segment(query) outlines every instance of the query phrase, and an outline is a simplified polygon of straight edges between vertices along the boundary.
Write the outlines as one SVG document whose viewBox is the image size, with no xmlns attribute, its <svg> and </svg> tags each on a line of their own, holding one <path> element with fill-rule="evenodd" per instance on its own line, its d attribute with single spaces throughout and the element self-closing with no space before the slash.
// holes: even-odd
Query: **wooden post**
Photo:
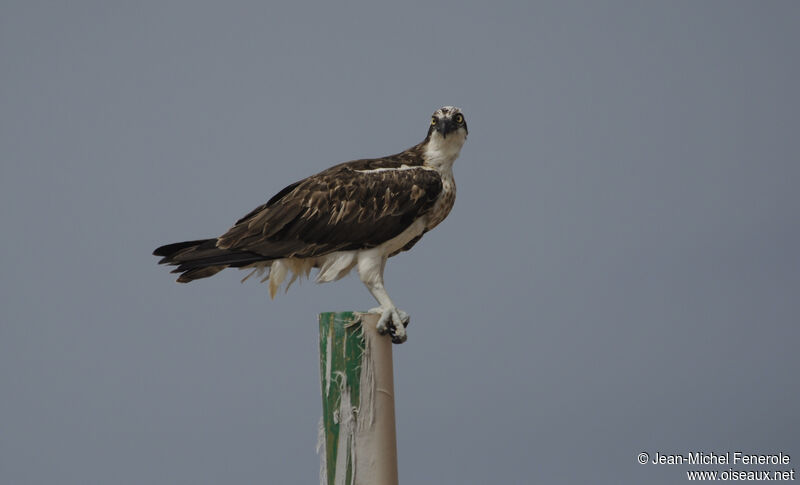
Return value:
<svg viewBox="0 0 800 485">
<path fill-rule="evenodd" d="M 327 312 L 319 315 L 320 337 L 320 363 L 323 415 L 321 420 L 318 447 L 321 459 L 320 481 L 322 485 L 397 485 L 398 481 L 391 337 L 379 335 L 375 328 L 379 315 L 351 312 Z"/>
</svg>

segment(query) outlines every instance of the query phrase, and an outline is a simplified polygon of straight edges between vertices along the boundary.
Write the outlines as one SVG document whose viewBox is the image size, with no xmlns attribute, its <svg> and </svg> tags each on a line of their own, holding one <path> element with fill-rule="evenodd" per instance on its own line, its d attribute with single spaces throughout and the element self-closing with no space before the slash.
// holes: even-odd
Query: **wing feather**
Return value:
<svg viewBox="0 0 800 485">
<path fill-rule="evenodd" d="M 229 231 L 219 238 L 218 247 L 256 253 L 269 258 L 300 257 L 316 256 L 334 251 L 374 247 L 398 235 L 415 220 L 430 210 L 442 190 L 442 181 L 438 173 L 420 166 L 400 169 L 360 171 L 347 164 L 342 164 L 286 187 L 269 201 L 239 220 Z"/>
</svg>

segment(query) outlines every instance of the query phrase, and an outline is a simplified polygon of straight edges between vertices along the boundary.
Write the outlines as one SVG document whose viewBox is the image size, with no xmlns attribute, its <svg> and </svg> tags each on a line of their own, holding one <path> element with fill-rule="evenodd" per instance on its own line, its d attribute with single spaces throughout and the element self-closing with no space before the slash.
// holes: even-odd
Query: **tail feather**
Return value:
<svg viewBox="0 0 800 485">
<path fill-rule="evenodd" d="M 228 267 L 243 267 L 256 262 L 265 261 L 265 257 L 256 253 L 218 248 L 216 238 L 179 242 L 162 246 L 153 251 L 153 255 L 163 257 L 158 263 L 178 266 L 171 272 L 180 273 L 177 282 L 188 282 L 198 279 L 209 277 Z"/>
</svg>

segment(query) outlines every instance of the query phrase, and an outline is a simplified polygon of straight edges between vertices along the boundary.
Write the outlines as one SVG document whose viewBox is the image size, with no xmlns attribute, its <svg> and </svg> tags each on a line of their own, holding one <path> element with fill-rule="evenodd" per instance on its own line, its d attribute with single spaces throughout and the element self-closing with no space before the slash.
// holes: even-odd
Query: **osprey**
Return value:
<svg viewBox="0 0 800 485">
<path fill-rule="evenodd" d="M 269 281 L 269 291 L 272 298 L 291 271 L 292 275 L 286 288 L 299 276 L 308 276 L 312 268 L 317 268 L 316 281 L 321 283 L 340 279 L 356 267 L 361 280 L 380 306 L 369 311 L 381 314 L 376 327 L 380 333 L 390 333 L 394 343 L 405 342 L 409 315 L 395 307 L 384 286 L 383 272 L 388 258 L 411 248 L 424 234 L 442 222 L 453 207 L 456 193 L 452 167 L 467 137 L 468 131 L 464 116 L 459 108 L 446 105 L 433 113 L 425 140 L 402 152 L 382 158 L 357 160 L 342 163 L 285 187 L 268 201 L 240 219 L 221 237 L 168 244 L 156 249 L 153 254 L 162 257 L 159 263 L 177 266 L 172 272 L 181 274 L 176 281 L 184 283 L 211 276 L 228 267 L 253 270 L 243 281 L 255 273 Z"/>
</svg>

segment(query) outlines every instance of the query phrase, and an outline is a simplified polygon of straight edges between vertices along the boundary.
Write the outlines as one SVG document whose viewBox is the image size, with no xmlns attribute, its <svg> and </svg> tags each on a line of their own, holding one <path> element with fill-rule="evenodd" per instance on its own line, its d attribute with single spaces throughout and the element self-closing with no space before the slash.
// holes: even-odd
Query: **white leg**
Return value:
<svg viewBox="0 0 800 485">
<path fill-rule="evenodd" d="M 409 320 L 408 314 L 397 309 L 385 289 L 383 282 L 383 271 L 387 259 L 377 250 L 362 251 L 359 255 L 358 264 L 359 277 L 379 304 L 378 308 L 371 309 L 370 312 L 381 313 L 376 329 L 381 333 L 390 333 L 394 343 L 403 343 L 407 338 L 405 327 Z"/>
</svg>

